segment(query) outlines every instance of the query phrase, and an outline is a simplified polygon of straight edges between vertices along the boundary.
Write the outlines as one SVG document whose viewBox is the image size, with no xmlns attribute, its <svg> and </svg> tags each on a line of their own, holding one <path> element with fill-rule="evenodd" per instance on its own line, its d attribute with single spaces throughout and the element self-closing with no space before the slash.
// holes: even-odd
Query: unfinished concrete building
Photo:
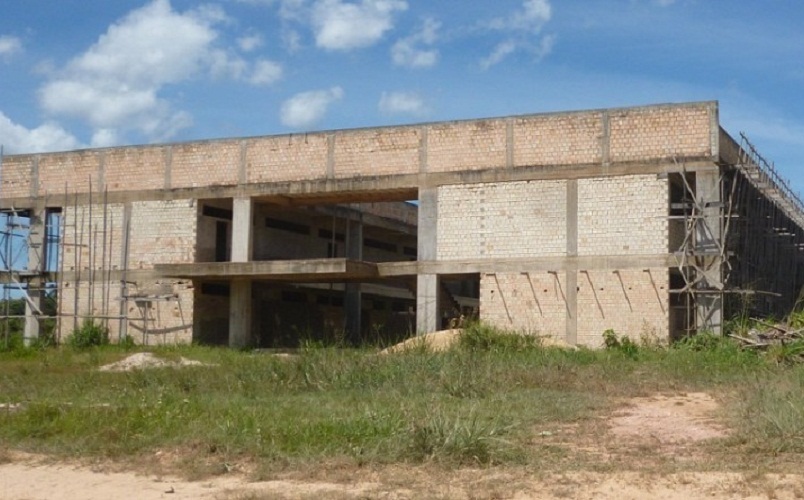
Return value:
<svg viewBox="0 0 804 500">
<path fill-rule="evenodd" d="M 456 316 L 478 314 L 480 319 L 500 327 L 560 338 L 572 344 L 598 346 L 605 330 L 670 339 L 704 329 L 719 331 L 725 319 L 742 311 L 781 314 L 791 308 L 803 283 L 804 220 L 801 202 L 744 137 L 737 142 L 719 126 L 717 102 L 701 102 L 258 137 L 9 156 L 1 159 L 0 208 L 9 218 L 26 216 L 27 263 L 15 270 L 6 255 L 5 281 L 26 292 L 26 338 L 37 337 L 46 283 L 58 296 L 58 333 L 63 339 L 86 317 L 105 322 L 113 338 L 126 335 L 141 343 L 198 342 L 269 346 L 292 345 L 301 338 L 336 334 L 351 342 L 390 329 L 402 335 L 438 330 Z"/>
</svg>

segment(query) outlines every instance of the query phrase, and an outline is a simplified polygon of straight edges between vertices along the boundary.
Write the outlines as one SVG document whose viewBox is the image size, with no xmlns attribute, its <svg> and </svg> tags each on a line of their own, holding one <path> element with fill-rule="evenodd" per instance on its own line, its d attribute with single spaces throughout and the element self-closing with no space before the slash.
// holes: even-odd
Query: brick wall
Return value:
<svg viewBox="0 0 804 500">
<path fill-rule="evenodd" d="M 165 146 L 143 146 L 67 152 L 39 155 L 39 193 L 63 193 L 66 185 L 69 192 L 87 190 L 90 177 L 96 190 L 104 189 L 99 182 L 104 179 L 110 191 L 156 189 L 167 184 L 173 188 L 239 184 L 243 175 L 246 183 L 285 182 L 333 177 L 345 178 L 418 172 L 420 167 L 433 172 L 504 168 L 511 166 L 551 165 L 559 166 L 586 165 L 602 162 L 643 161 L 714 157 L 718 131 L 716 103 L 699 103 L 536 115 L 319 133 L 181 143 Z M 32 155 L 4 157 L 1 197 L 27 196 L 25 179 L 31 175 Z"/>
<path fill-rule="evenodd" d="M 38 171 L 39 175 L 38 180 L 39 194 L 63 194 L 65 190 L 69 193 L 80 192 L 87 192 L 91 183 L 94 190 L 101 190 L 99 173 L 101 158 L 100 151 L 84 150 L 82 151 L 45 154 L 39 156 Z"/>
<path fill-rule="evenodd" d="M 484 320 L 502 328 L 561 339 L 565 337 L 567 317 L 567 307 L 566 283 L 564 274 L 540 271 L 527 273 L 512 273 L 482 274 L 480 281 L 480 298 L 481 316 Z"/>
<path fill-rule="evenodd" d="M 327 136 L 323 134 L 300 134 L 296 135 L 251 139 L 247 141 L 246 157 L 247 181 L 251 183 L 266 182 L 307 180 L 326 177 L 328 148 Z"/>
<path fill-rule="evenodd" d="M 594 112 L 577 114 L 561 114 L 541 116 L 525 117 L 515 119 L 513 129 L 513 146 L 514 166 L 539 165 L 586 164 L 602 161 L 602 113 Z"/>
<path fill-rule="evenodd" d="M 131 189 L 159 189 L 164 187 L 165 182 L 166 157 L 172 146 L 155 147 L 144 148 L 118 148 L 106 150 L 103 157 L 105 182 L 110 191 L 115 191 Z"/>
<path fill-rule="evenodd" d="M 419 160 L 420 130 L 410 127 L 396 127 L 392 128 L 361 130 L 335 134 L 334 139 L 334 152 L 333 163 L 335 176 L 341 178 L 372 175 L 409 174 L 419 172 Z"/>
<path fill-rule="evenodd" d="M 155 263 L 190 263 L 195 261 L 195 252 L 197 223 L 196 200 L 183 200 L 134 202 L 132 206 L 129 265 L 130 269 L 151 269 Z"/>
<path fill-rule="evenodd" d="M 500 327 L 563 338 L 573 334 L 580 345 L 600 346 L 603 331 L 610 328 L 633 337 L 649 334 L 666 339 L 669 333 L 668 298 L 668 272 L 666 268 L 639 269 L 573 269 L 567 271 L 530 271 L 525 268 L 519 273 L 487 273 L 480 276 L 480 317 Z M 484 259 L 571 256 L 566 235 L 572 225 L 568 223 L 568 181 L 537 181 L 444 186 L 438 191 L 438 259 Z M 581 258 L 596 256 L 658 255 L 668 253 L 668 181 L 653 175 L 631 175 L 617 177 L 578 179 L 577 184 L 577 255 Z M 575 286 L 567 280 L 574 274 Z M 572 310 L 578 311 L 570 324 Z"/>
<path fill-rule="evenodd" d="M 595 347 L 602 345 L 602 333 L 608 329 L 613 329 L 619 334 L 628 334 L 634 341 L 645 335 L 666 340 L 669 334 L 668 295 L 668 270 L 664 268 L 612 270 L 611 269 L 582 271 L 577 274 L 577 339 L 579 344 Z"/>
<path fill-rule="evenodd" d="M 711 133 L 718 133 L 712 130 L 712 110 L 704 105 L 695 107 L 656 107 L 636 108 L 612 111 L 610 115 L 610 149 L 611 161 L 636 161 L 648 158 L 699 157 L 713 157 Z"/>
<path fill-rule="evenodd" d="M 531 257 L 564 255 L 566 251 L 566 181 L 524 181 L 520 182 L 474 184 L 445 186 L 438 188 L 438 231 L 437 254 L 439 260 L 460 259 Z"/>
<path fill-rule="evenodd" d="M 91 317 L 108 324 L 112 340 L 119 337 L 119 319 L 104 316 L 119 316 L 121 299 L 121 284 L 114 280 L 105 285 L 87 283 L 94 273 L 95 280 L 102 281 L 103 268 L 115 270 L 123 268 L 124 204 L 109 204 L 105 211 L 102 205 L 68 207 L 65 214 L 64 250 L 62 264 L 64 271 L 80 271 L 82 282 L 64 281 L 60 310 L 66 316 L 61 325 L 61 335 L 64 340 L 72 333 L 74 322 L 68 317 L 77 313 L 79 326 L 85 317 Z M 193 262 L 196 234 L 196 209 L 194 199 L 162 202 L 132 202 L 129 247 L 129 269 L 150 269 L 157 263 Z M 150 344 L 161 343 L 189 342 L 192 338 L 193 291 L 191 283 L 174 280 L 142 281 L 129 284 L 128 295 L 141 293 L 169 295 L 175 294 L 177 299 L 140 303 L 130 300 L 126 304 L 128 319 L 128 333 L 136 341 Z M 106 244 L 103 235 L 104 218 L 106 222 Z M 76 292 L 78 300 L 76 309 Z"/>
<path fill-rule="evenodd" d="M 3 159 L 2 170 L 0 170 L 0 200 L 3 197 L 25 197 L 31 194 L 32 171 L 35 159 L 34 155 L 23 155 Z"/>
<path fill-rule="evenodd" d="M 183 187 L 192 187 L 237 184 L 240 161 L 240 145 L 238 141 L 230 140 L 220 141 L 178 144 L 172 147 L 170 167 L 171 171 L 170 182 L 172 188 Z"/>
<path fill-rule="evenodd" d="M 505 120 L 499 119 L 467 122 L 435 124 L 428 126 L 427 153 L 427 170 L 431 172 L 465 170 L 492 168 L 500 168 L 505 166 L 507 157 L 506 126 Z"/>
<path fill-rule="evenodd" d="M 668 252 L 668 181 L 653 175 L 633 175 L 617 177 L 582 179 L 578 180 L 578 255 L 639 255 L 664 253 Z"/>
</svg>

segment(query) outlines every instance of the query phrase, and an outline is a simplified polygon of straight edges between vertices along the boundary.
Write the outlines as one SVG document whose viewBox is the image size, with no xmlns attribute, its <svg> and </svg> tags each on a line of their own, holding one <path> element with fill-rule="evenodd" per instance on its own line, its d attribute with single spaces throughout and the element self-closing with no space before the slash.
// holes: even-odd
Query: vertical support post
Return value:
<svg viewBox="0 0 804 500">
<path fill-rule="evenodd" d="M 696 176 L 696 193 L 697 203 L 702 212 L 695 223 L 695 247 L 698 263 L 698 272 L 702 272 L 703 276 L 699 283 L 699 288 L 709 291 L 722 290 L 722 257 L 720 249 L 722 244 L 722 217 L 721 210 L 722 206 L 721 187 L 719 170 L 712 171 L 697 171 Z M 695 295 L 697 323 L 698 331 L 707 330 L 717 334 L 722 332 L 723 295 L 719 293 L 699 293 Z"/>
<path fill-rule="evenodd" d="M 252 312 L 252 281 L 248 279 L 236 279 L 231 282 L 230 293 L 229 334 L 229 346 L 235 348 L 246 347 L 251 340 Z M 252 258 L 252 246 L 253 225 L 252 221 L 253 203 L 252 198 L 233 198 L 232 245 L 231 262 L 249 262 Z"/>
<path fill-rule="evenodd" d="M 28 247 L 28 270 L 32 275 L 28 282 L 28 287 L 27 291 L 28 297 L 25 308 L 25 322 L 23 335 L 24 345 L 29 346 L 40 336 L 41 330 L 40 320 L 43 292 L 42 287 L 44 283 L 41 274 L 45 267 L 46 230 L 46 210 L 42 207 L 38 207 L 30 211 Z"/>
<path fill-rule="evenodd" d="M 128 315 L 128 293 L 127 272 L 129 265 L 129 258 L 131 222 L 133 206 L 131 202 L 126 202 L 123 207 L 121 235 L 121 251 L 120 266 L 122 270 L 120 285 L 119 324 L 118 342 L 122 344 L 127 339 Z M 81 247 L 76 247 L 78 252 Z M 76 284 L 76 294 L 77 292 L 77 282 Z"/>
<path fill-rule="evenodd" d="M 573 259 L 568 259 L 568 263 L 565 276 L 566 288 L 565 298 L 566 302 L 566 321 L 565 340 L 570 345 L 577 345 L 577 304 L 578 300 L 577 296 L 578 288 L 577 278 L 578 274 L 577 262 Z M 577 257 L 578 253 L 578 180 L 567 180 L 566 207 L 566 253 L 568 257 Z"/>
<path fill-rule="evenodd" d="M 347 283 L 345 287 L 345 298 L 344 302 L 345 310 L 345 326 L 347 337 L 354 342 L 359 341 L 362 330 L 361 319 L 361 306 L 362 296 L 360 283 Z M 361 220 L 348 220 L 347 225 L 346 258 L 356 260 L 362 260 L 363 234 L 363 225 Z"/>
<path fill-rule="evenodd" d="M 438 192 L 436 187 L 419 188 L 418 228 L 417 251 L 419 261 L 437 261 L 437 214 Z M 417 274 L 416 304 L 417 334 L 423 334 L 438 331 L 439 321 L 438 298 L 439 290 L 438 275 L 434 274 Z"/>
</svg>

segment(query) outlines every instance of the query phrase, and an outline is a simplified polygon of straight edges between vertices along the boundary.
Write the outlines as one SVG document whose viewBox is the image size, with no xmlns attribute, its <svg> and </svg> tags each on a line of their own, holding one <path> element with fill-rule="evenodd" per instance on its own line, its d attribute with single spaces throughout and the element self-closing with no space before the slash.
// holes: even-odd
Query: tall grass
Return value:
<svg viewBox="0 0 804 500">
<path fill-rule="evenodd" d="M 347 349 L 307 345 L 291 357 L 199 347 L 160 348 L 155 353 L 168 358 L 183 356 L 204 361 L 204 366 L 111 373 L 97 371 L 96 367 L 130 354 L 117 346 L 97 346 L 85 350 L 59 349 L 36 350 L 26 357 L 0 353 L 0 403 L 21 403 L 20 409 L 0 412 L 0 446 L 50 453 L 99 457 L 151 456 L 156 450 L 179 449 L 187 464 L 213 464 L 211 471 L 221 471 L 236 460 L 253 460 L 268 468 L 343 458 L 357 463 L 432 462 L 449 465 L 539 462 L 546 450 L 528 445 L 535 429 L 548 429 L 592 419 L 613 408 L 624 398 L 662 391 L 699 390 L 740 394 L 740 411 L 746 415 L 742 441 L 767 452 L 804 453 L 801 443 L 802 367 L 773 364 L 728 342 L 703 338 L 671 348 L 637 346 L 635 353 L 616 349 L 575 351 L 541 347 L 536 339 L 512 335 L 477 324 L 448 352 L 433 352 L 424 347 L 392 355 L 378 355 L 375 349 Z"/>
</svg>

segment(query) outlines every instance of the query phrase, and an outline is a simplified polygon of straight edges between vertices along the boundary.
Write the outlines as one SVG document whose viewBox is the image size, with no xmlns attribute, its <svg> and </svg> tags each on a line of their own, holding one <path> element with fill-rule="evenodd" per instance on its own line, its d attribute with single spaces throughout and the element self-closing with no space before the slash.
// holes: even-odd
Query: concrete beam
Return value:
<svg viewBox="0 0 804 500">
<path fill-rule="evenodd" d="M 648 255 L 582 256 L 568 256 L 525 258 L 476 259 L 447 261 L 418 261 L 377 263 L 380 278 L 427 274 L 454 275 L 484 273 L 514 273 L 524 271 L 542 271 L 593 270 L 636 269 L 677 267 L 680 257 L 673 254 L 652 254 Z"/>
<path fill-rule="evenodd" d="M 220 262 L 180 264 L 156 264 L 155 269 L 161 276 L 166 277 L 191 279 L 195 278 L 250 279 L 304 282 L 354 281 L 367 280 L 376 280 L 379 276 L 376 263 L 353 261 L 343 258 L 326 259 L 236 262 Z"/>
</svg>

